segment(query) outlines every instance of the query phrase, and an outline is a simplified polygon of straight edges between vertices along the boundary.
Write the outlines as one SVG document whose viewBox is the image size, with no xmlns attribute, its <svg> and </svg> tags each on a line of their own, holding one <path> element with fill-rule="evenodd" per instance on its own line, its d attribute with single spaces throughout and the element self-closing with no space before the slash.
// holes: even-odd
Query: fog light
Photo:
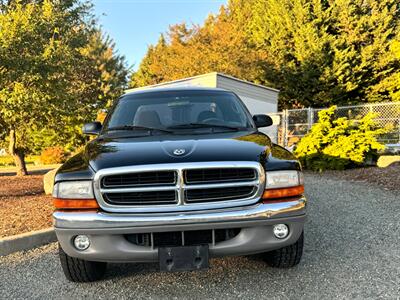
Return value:
<svg viewBox="0 0 400 300">
<path fill-rule="evenodd" d="M 82 251 L 88 249 L 90 245 L 90 240 L 88 236 L 84 235 L 79 235 L 74 238 L 74 245 L 77 250 Z"/>
<path fill-rule="evenodd" d="M 275 236 L 276 237 L 280 239 L 286 238 L 288 236 L 289 230 L 288 226 L 284 224 L 278 224 L 273 226 L 273 232 Z"/>
</svg>

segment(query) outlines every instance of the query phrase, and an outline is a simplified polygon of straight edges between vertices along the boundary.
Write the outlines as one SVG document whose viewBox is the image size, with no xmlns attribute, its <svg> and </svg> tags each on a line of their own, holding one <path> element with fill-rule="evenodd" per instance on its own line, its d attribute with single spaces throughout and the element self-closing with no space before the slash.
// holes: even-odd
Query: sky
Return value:
<svg viewBox="0 0 400 300">
<path fill-rule="evenodd" d="M 169 25 L 184 22 L 188 24 L 202 24 L 206 17 L 211 13 L 217 13 L 221 5 L 226 4 L 227 0 L 113 0 L 93 0 L 94 8 L 100 24 L 105 32 L 109 34 L 116 43 L 116 47 L 119 53 L 125 56 L 129 65 L 136 69 L 146 52 L 148 45 L 156 43 L 161 33 L 166 32 Z"/>
</svg>

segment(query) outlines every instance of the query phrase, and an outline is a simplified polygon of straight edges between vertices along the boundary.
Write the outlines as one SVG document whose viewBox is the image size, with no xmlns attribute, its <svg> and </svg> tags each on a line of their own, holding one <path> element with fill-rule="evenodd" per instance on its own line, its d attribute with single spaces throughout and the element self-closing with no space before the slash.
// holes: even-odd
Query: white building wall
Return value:
<svg viewBox="0 0 400 300">
<path fill-rule="evenodd" d="M 243 96 L 239 94 L 238 95 L 252 114 L 264 114 L 273 113 L 277 112 L 277 105 L 273 103 L 264 102 L 257 99 L 252 98 L 244 96 Z"/>
<path fill-rule="evenodd" d="M 267 114 L 277 112 L 277 105 L 270 103 L 268 103 L 247 97 L 244 97 L 239 95 L 239 96 L 246 106 L 252 115 L 259 114 Z M 278 130 L 277 126 L 269 126 L 271 127 L 262 128 L 258 129 L 262 132 L 268 135 L 274 143 L 277 143 L 277 130 Z"/>
<path fill-rule="evenodd" d="M 241 98 L 244 97 L 255 100 L 259 102 L 270 104 L 269 106 L 270 108 L 272 104 L 276 108 L 274 111 L 275 113 L 277 109 L 278 101 L 278 97 L 279 91 L 274 89 L 258 85 L 248 82 L 229 76 L 221 74 L 217 74 L 217 83 L 216 87 L 232 91 L 239 95 Z M 255 107 L 258 104 L 254 104 Z"/>
</svg>

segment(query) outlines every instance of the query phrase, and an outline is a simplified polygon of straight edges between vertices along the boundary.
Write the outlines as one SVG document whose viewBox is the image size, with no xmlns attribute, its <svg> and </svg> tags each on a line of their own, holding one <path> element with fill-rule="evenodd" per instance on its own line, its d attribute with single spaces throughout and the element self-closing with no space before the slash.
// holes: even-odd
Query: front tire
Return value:
<svg viewBox="0 0 400 300">
<path fill-rule="evenodd" d="M 59 244 L 59 256 L 62 268 L 65 275 L 68 280 L 74 282 L 91 282 L 96 281 L 100 279 L 104 276 L 106 269 L 107 263 L 103 262 L 96 262 L 83 260 L 78 258 L 72 257 L 66 254 Z"/>
<path fill-rule="evenodd" d="M 277 268 L 289 268 L 293 267 L 299 263 L 301 259 L 303 251 L 304 237 L 304 232 L 302 232 L 297 242 L 293 244 L 280 249 L 275 250 L 268 252 L 264 254 L 264 259 L 269 266 Z"/>
</svg>

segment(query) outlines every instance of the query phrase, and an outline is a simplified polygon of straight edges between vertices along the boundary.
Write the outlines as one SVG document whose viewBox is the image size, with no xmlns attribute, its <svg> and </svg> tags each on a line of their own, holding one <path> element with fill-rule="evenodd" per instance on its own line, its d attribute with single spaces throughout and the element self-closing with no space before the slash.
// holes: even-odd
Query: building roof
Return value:
<svg viewBox="0 0 400 300">
<path fill-rule="evenodd" d="M 138 94 L 144 94 L 168 92 L 183 91 L 190 91 L 221 92 L 226 92 L 233 93 L 230 91 L 225 89 L 209 87 L 192 86 L 178 87 L 171 87 L 155 86 L 151 85 L 153 86 L 148 86 L 145 88 L 140 88 L 130 89 L 126 91 L 125 90 L 125 95 Z"/>
<path fill-rule="evenodd" d="M 157 84 L 148 86 L 130 89 L 126 90 L 126 93 L 152 88 L 160 88 L 167 85 L 174 84 L 184 83 L 186 81 L 190 81 L 194 79 L 197 79 L 205 77 L 215 77 L 215 78 L 219 77 L 226 78 L 232 80 L 234 80 L 243 84 L 245 84 L 253 86 L 278 93 L 279 93 L 279 90 L 250 82 L 236 78 L 235 77 L 220 73 L 216 72 L 212 72 L 210 73 L 204 74 L 186 78 L 181 79 Z"/>
</svg>

